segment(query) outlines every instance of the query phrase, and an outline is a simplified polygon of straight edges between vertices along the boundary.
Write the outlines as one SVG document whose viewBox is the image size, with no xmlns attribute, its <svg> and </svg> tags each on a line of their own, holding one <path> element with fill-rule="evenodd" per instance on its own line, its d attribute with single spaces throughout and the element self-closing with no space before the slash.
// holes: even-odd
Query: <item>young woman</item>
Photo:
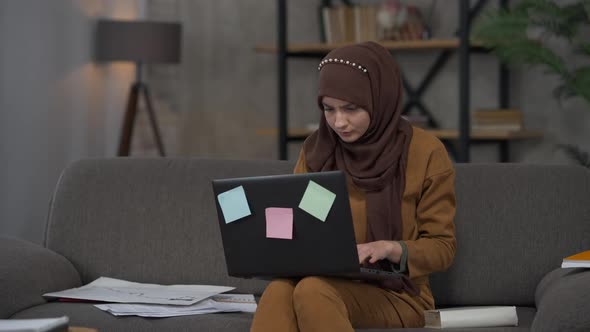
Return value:
<svg viewBox="0 0 590 332">
<path fill-rule="evenodd" d="M 452 262 L 456 248 L 453 219 L 455 214 L 454 169 L 443 144 L 436 138 L 423 130 L 413 127 L 401 117 L 402 103 L 402 86 L 399 68 L 390 53 L 377 43 L 367 42 L 334 49 L 319 64 L 318 105 L 322 113 L 319 129 L 305 141 L 295 169 L 295 173 L 341 170 L 347 174 L 350 202 L 360 263 L 387 265 L 393 270 L 403 273 L 405 277 L 380 283 L 313 276 L 300 279 L 277 279 L 270 283 L 260 301 L 252 326 L 252 331 L 352 331 L 356 328 L 420 327 L 424 325 L 423 310 L 434 309 L 434 301 L 429 284 L 429 273 L 446 270 Z"/>
</svg>

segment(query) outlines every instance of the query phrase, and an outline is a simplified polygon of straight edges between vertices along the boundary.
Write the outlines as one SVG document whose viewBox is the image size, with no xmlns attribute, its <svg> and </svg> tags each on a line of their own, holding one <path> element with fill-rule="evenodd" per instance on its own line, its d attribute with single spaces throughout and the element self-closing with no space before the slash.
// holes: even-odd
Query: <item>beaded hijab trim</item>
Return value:
<svg viewBox="0 0 590 332">
<path fill-rule="evenodd" d="M 347 65 L 352 66 L 352 67 L 362 71 L 362 72 L 367 73 L 367 69 L 364 67 L 358 64 L 342 59 L 332 58 L 331 58 L 321 61 L 318 67 L 318 72 L 325 65 L 331 63 L 338 63 Z"/>
</svg>

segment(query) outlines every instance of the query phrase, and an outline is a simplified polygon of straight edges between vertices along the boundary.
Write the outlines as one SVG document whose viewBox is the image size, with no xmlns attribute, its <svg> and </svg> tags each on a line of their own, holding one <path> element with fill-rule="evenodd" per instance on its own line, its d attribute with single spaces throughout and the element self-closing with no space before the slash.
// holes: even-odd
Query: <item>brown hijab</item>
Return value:
<svg viewBox="0 0 590 332">
<path fill-rule="evenodd" d="M 412 126 L 401 117 L 402 105 L 402 90 L 400 69 L 390 53 L 384 48 L 375 42 L 367 42 L 334 49 L 320 63 L 318 103 L 322 110 L 322 97 L 327 96 L 351 102 L 368 111 L 370 116 L 370 124 L 365 134 L 354 143 L 347 143 L 339 139 L 338 135 L 329 127 L 323 115 L 318 129 L 304 143 L 305 160 L 309 171 L 314 172 L 334 170 L 342 170 L 349 176 L 353 183 L 366 193 L 367 211 L 367 241 L 388 240 L 402 240 L 402 231 L 401 204 L 404 190 L 408 151 L 412 135 Z M 382 286 L 398 291 L 404 290 L 410 294 L 417 295 L 418 290 L 407 277 L 402 280 L 390 280 L 383 282 Z"/>
</svg>

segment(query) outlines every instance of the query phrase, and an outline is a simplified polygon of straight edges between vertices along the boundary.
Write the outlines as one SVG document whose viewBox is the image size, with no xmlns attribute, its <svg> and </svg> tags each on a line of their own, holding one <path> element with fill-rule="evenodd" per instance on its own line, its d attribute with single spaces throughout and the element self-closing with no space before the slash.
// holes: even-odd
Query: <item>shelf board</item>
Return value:
<svg viewBox="0 0 590 332">
<path fill-rule="evenodd" d="M 460 45 L 459 39 L 455 38 L 449 39 L 437 39 L 421 40 L 399 41 L 382 41 L 378 43 L 390 50 L 434 50 L 457 49 Z M 311 53 L 324 54 L 338 47 L 354 43 L 339 43 L 335 44 L 317 43 L 292 43 L 287 46 L 287 52 L 291 54 L 306 53 Z M 261 53 L 277 53 L 277 48 L 275 44 L 264 44 L 255 47 L 255 51 Z"/>
<path fill-rule="evenodd" d="M 541 138 L 544 136 L 542 131 L 538 130 L 522 130 L 518 131 L 506 130 L 475 130 L 471 132 L 470 139 L 472 140 L 485 141 L 493 141 L 504 140 L 508 141 Z M 441 140 L 457 140 L 459 137 L 459 131 L 455 129 L 425 129 L 429 132 Z M 300 139 L 304 139 L 314 131 L 300 128 L 289 130 L 288 137 L 295 140 Z M 278 132 L 277 129 L 256 129 L 256 135 L 265 136 L 276 136 Z"/>
<path fill-rule="evenodd" d="M 541 138 L 544 136 L 542 131 L 538 130 L 525 130 L 516 131 L 512 130 L 473 130 L 470 134 L 470 139 L 475 140 L 517 140 Z M 455 129 L 427 129 L 427 132 L 429 132 L 440 139 L 445 140 L 455 140 L 459 138 L 459 131 Z"/>
</svg>

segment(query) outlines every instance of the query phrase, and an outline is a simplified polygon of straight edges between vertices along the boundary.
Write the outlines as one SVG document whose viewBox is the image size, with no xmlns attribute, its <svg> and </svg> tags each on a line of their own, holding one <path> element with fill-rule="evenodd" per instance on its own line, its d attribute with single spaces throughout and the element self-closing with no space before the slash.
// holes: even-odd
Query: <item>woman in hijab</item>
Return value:
<svg viewBox="0 0 590 332">
<path fill-rule="evenodd" d="M 403 278 L 378 283 L 312 276 L 300 279 L 277 279 L 270 283 L 263 294 L 252 324 L 252 331 L 352 331 L 356 328 L 422 327 L 424 323 L 423 310 L 434 309 L 434 301 L 429 284 L 429 273 L 446 270 L 452 262 L 456 249 L 453 218 L 455 214 L 454 169 L 443 144 L 435 137 L 421 129 L 412 127 L 401 115 L 402 105 L 402 87 L 400 70 L 389 52 L 377 43 L 368 42 L 338 48 L 329 53 L 319 64 L 318 106 L 322 112 L 319 129 L 305 141 L 295 169 L 296 173 L 342 170 L 347 176 L 350 202 L 360 263 L 387 265 L 393 270 L 404 274 Z"/>
</svg>

